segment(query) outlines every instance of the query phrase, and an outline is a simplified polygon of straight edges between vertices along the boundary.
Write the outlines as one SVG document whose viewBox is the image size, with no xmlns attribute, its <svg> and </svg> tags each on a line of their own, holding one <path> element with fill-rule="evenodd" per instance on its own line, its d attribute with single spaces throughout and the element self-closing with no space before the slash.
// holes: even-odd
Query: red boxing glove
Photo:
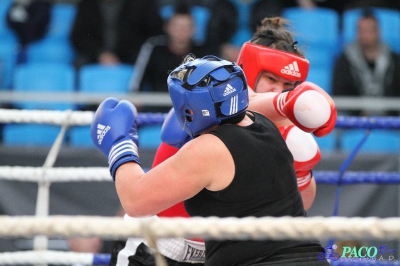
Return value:
<svg viewBox="0 0 400 266">
<path fill-rule="evenodd" d="M 324 90 L 314 83 L 308 82 L 304 82 L 291 90 L 280 93 L 274 99 L 274 106 L 276 110 L 281 116 L 286 117 L 295 125 L 304 131 L 309 133 L 313 132 L 314 135 L 318 137 L 322 137 L 330 133 L 333 129 L 336 123 L 337 114 L 335 105 L 332 99 Z"/>
<path fill-rule="evenodd" d="M 318 145 L 312 135 L 301 130 L 292 124 L 291 126 L 279 127 L 280 132 L 285 140 L 288 147 L 293 156 L 294 160 L 294 166 L 296 173 L 298 186 L 300 191 L 301 191 L 308 187 L 312 179 L 312 169 L 318 164 L 321 159 L 321 154 Z"/>
</svg>

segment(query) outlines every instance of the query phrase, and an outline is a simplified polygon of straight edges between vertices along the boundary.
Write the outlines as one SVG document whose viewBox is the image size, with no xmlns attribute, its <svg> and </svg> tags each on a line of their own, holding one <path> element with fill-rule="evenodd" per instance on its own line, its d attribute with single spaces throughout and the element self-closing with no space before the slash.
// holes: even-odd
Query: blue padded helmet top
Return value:
<svg viewBox="0 0 400 266">
<path fill-rule="evenodd" d="M 178 67 L 169 74 L 167 83 L 173 106 L 179 122 L 190 136 L 195 137 L 202 133 L 213 126 L 219 124 L 225 120 L 236 117 L 246 111 L 249 101 L 248 96 L 247 83 L 242 69 L 234 63 L 214 56 L 206 56 L 183 64 Z"/>
</svg>

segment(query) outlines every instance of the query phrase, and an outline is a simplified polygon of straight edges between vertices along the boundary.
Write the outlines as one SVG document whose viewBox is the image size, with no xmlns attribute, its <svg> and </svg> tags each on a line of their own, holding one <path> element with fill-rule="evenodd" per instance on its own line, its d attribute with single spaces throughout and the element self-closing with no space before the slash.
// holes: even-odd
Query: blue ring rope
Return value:
<svg viewBox="0 0 400 266">
<path fill-rule="evenodd" d="M 367 117 L 339 116 L 336 123 L 335 128 L 350 129 L 400 129 L 400 117 Z M 139 113 L 138 116 L 138 122 L 137 120 L 139 126 L 149 125 L 153 125 L 162 124 L 167 114 L 165 113 Z"/>
</svg>

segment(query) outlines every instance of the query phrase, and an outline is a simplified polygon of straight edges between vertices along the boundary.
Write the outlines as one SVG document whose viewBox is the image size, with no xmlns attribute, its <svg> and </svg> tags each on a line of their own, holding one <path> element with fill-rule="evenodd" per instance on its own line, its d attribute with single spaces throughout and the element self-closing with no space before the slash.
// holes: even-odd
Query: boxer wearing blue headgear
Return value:
<svg viewBox="0 0 400 266">
<path fill-rule="evenodd" d="M 181 65 L 171 72 L 167 80 L 170 95 L 178 120 L 190 136 L 195 137 L 201 133 L 215 125 L 223 123 L 234 123 L 242 120 L 249 102 L 247 84 L 244 74 L 241 68 L 234 63 L 219 58 L 214 56 L 207 56 L 199 59 L 195 59 L 189 56 L 189 62 Z"/>
<path fill-rule="evenodd" d="M 127 215 L 131 217 L 141 217 L 155 215 L 183 201 L 188 214 L 193 217 L 281 217 L 285 216 L 304 217 L 305 213 L 296 179 L 293 157 L 279 131 L 272 121 L 260 113 L 246 109 L 248 97 L 246 83 L 241 70 L 236 65 L 214 57 L 207 57 L 184 64 L 170 75 L 169 86 L 175 107 L 181 123 L 194 138 L 181 147 L 177 153 L 148 171 L 144 171 L 140 164 L 138 147 L 137 114 L 135 106 L 128 101 L 111 98 L 104 100 L 95 113 L 91 129 L 91 135 L 94 145 L 107 156 L 119 199 Z M 196 246 L 196 251 L 180 252 L 171 247 L 184 247 L 188 240 L 182 239 L 175 239 L 162 249 L 158 246 L 160 253 L 180 262 L 189 257 L 194 262 L 202 262 L 204 257 L 197 257 L 205 254 L 205 266 L 262 264 L 263 265 L 277 264 L 294 265 L 330 265 L 327 261 L 319 261 L 318 254 L 324 251 L 319 241 L 291 240 L 273 241 L 268 239 L 260 240 L 237 240 L 233 239 L 217 240 L 205 239 L 205 251 L 202 245 Z M 187 247 L 193 250 L 193 240 Z M 289 257 L 291 264 L 285 264 Z"/>
</svg>

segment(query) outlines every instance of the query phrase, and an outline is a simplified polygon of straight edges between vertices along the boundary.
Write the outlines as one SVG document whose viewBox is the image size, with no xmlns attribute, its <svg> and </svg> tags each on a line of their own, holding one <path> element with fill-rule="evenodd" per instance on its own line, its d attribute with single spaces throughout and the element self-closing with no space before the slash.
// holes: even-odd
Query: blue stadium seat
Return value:
<svg viewBox="0 0 400 266">
<path fill-rule="evenodd" d="M 69 138 L 69 142 L 71 146 L 78 147 L 95 148 L 90 136 L 90 126 L 75 126 L 70 128 L 68 134 Z"/>
<path fill-rule="evenodd" d="M 139 140 L 139 144 L 140 148 L 145 149 L 156 149 L 161 143 L 161 125 L 145 125 L 147 126 L 142 126 L 138 128 Z"/>
<path fill-rule="evenodd" d="M 332 72 L 334 60 L 334 56 L 331 50 L 322 47 L 318 49 L 314 47 L 305 51 L 305 57 L 309 60 L 310 64 L 310 68 L 307 80 L 317 84 L 327 92 L 330 94 L 331 92 L 331 86 Z"/>
<path fill-rule="evenodd" d="M 327 93 L 331 95 L 332 93 L 332 85 L 331 87 L 332 74 L 331 70 L 328 68 L 317 68 L 312 66 L 312 63 L 311 65 L 307 80 L 316 84 L 326 91 Z"/>
<path fill-rule="evenodd" d="M 16 66 L 14 78 L 14 90 L 22 92 L 74 92 L 75 73 L 74 69 L 71 65 L 65 64 L 36 64 L 29 64 Z M 6 124 L 3 130 L 3 141 L 5 145 L 22 145 L 49 146 L 54 142 L 60 130 L 60 126 L 36 124 Z M 74 109 L 74 105 L 70 103 L 59 103 L 37 102 L 33 101 L 29 102 L 20 101 L 15 103 L 16 108 L 27 109 L 64 110 L 69 109 Z"/>
<path fill-rule="evenodd" d="M 76 13 L 76 5 L 63 3 L 54 3 L 51 12 L 51 18 L 48 31 L 43 38 L 33 43 L 28 46 L 25 53 L 26 59 L 24 62 L 31 63 L 65 63 L 72 64 L 75 56 L 75 52 L 73 47 L 70 42 L 69 37 L 72 26 L 73 25 Z"/>
<path fill-rule="evenodd" d="M 45 38 L 29 45 L 26 51 L 26 59 L 28 63 L 63 63 L 72 64 L 75 56 L 75 53 L 73 48 L 69 41 L 57 38 Z"/>
<path fill-rule="evenodd" d="M 282 16 L 289 20 L 291 24 L 291 30 L 293 30 L 295 34 L 295 40 L 299 42 L 299 48 L 306 49 L 313 48 L 318 49 L 324 47 L 336 52 L 338 44 L 340 44 L 340 23 L 340 17 L 337 11 L 327 8 L 320 7 L 311 9 L 307 9 L 299 7 L 291 7 L 289 8 L 285 8 L 282 12 Z"/>
<path fill-rule="evenodd" d="M 18 48 L 18 44 L 15 39 L 3 38 L 0 35 L 0 89 L 11 89 L 13 73 L 16 64 L 17 58 Z"/>
<path fill-rule="evenodd" d="M 78 89 L 80 92 L 93 93 L 129 93 L 129 82 L 134 70 L 134 66 L 122 64 L 113 66 L 106 66 L 98 64 L 91 65 L 87 65 L 81 67 L 78 73 Z"/>
<path fill-rule="evenodd" d="M 104 66 L 102 65 L 94 64 L 81 67 L 78 73 L 78 91 L 86 93 L 106 93 L 110 94 L 115 93 L 129 93 L 129 82 L 134 70 L 134 67 L 130 65 Z M 77 146 L 94 147 L 90 137 L 90 126 L 80 126 L 78 127 L 72 127 L 69 131 L 70 146 Z"/>
<path fill-rule="evenodd" d="M 11 29 L 7 26 L 6 19 L 7 14 L 8 10 L 12 3 L 12 0 L 1 0 L 0 3 L 0 89 L 7 89 L 11 87 L 13 69 L 16 63 L 18 50 L 18 41 L 17 37 Z"/>
<path fill-rule="evenodd" d="M 395 130 L 373 129 L 371 132 L 366 141 L 360 150 L 360 152 L 371 153 L 393 153 L 400 154 L 400 132 Z M 341 133 L 340 144 L 342 150 L 346 152 L 351 152 L 361 140 L 365 134 L 365 130 L 359 129 L 348 129 L 350 130 L 345 130 Z"/>
<path fill-rule="evenodd" d="M 51 18 L 48 31 L 44 38 L 60 38 L 66 40 L 69 38 L 69 35 L 73 25 L 77 9 L 75 4 L 61 3 L 54 3 L 52 9 Z"/>
<path fill-rule="evenodd" d="M 379 22 L 379 25 L 382 39 L 396 52 L 400 53 L 400 11 L 398 11 L 393 9 L 379 8 L 376 7 L 372 9 Z M 356 39 L 357 25 L 357 20 L 361 15 L 363 9 L 359 8 L 347 10 L 343 13 L 342 21 L 343 27 L 342 35 L 343 33 L 343 45 L 345 45 L 352 41 Z"/>
<path fill-rule="evenodd" d="M 165 5 L 161 5 L 159 9 L 159 14 L 164 21 L 169 19 L 174 13 L 174 6 L 170 4 L 163 4 Z"/>
<path fill-rule="evenodd" d="M 196 28 L 194 36 L 194 40 L 199 43 L 204 43 L 206 38 L 208 24 L 210 17 L 211 13 L 209 9 L 205 7 L 199 6 L 194 6 L 191 8 L 191 12 L 194 18 L 194 23 L 195 21 Z"/>
<path fill-rule="evenodd" d="M 13 79 L 13 90 L 17 91 L 36 92 L 73 92 L 75 89 L 75 71 L 72 65 L 67 64 L 45 63 L 33 63 L 31 64 L 24 64 L 16 67 Z M 71 103 L 60 103 L 38 102 L 16 102 L 16 107 L 23 109 L 40 109 L 59 110 L 74 109 L 74 105 Z"/>
<path fill-rule="evenodd" d="M 254 29 L 250 28 L 250 23 L 251 11 L 253 7 L 259 0 L 248 1 L 236 0 L 229 0 L 235 7 L 238 13 L 238 17 L 237 21 L 238 28 L 236 32 L 229 42 L 233 45 L 239 47 L 240 47 L 247 41 L 251 39 L 253 35 Z"/>
<path fill-rule="evenodd" d="M 305 56 L 309 61 L 310 63 L 310 67 L 319 68 L 323 68 L 331 70 L 333 66 L 334 58 L 333 54 L 329 50 L 322 47 L 321 48 L 315 47 L 304 50 Z"/>
<path fill-rule="evenodd" d="M 13 146 L 51 146 L 56 139 L 61 129 L 61 126 L 53 125 L 31 124 L 6 124 L 3 129 L 3 141 L 4 145 Z"/>
<path fill-rule="evenodd" d="M 11 0 L 1 0 L 0 3 L 0 36 L 2 39 L 5 38 L 10 38 L 14 40 L 15 42 L 17 39 L 17 38 L 13 31 L 9 28 L 6 22 L 7 12 L 13 1 Z"/>
<path fill-rule="evenodd" d="M 337 144 L 337 138 L 335 130 L 326 136 L 319 138 L 321 137 L 314 137 L 314 138 L 318 144 L 319 148 L 320 148 L 321 152 L 333 152 L 336 150 Z"/>
</svg>

